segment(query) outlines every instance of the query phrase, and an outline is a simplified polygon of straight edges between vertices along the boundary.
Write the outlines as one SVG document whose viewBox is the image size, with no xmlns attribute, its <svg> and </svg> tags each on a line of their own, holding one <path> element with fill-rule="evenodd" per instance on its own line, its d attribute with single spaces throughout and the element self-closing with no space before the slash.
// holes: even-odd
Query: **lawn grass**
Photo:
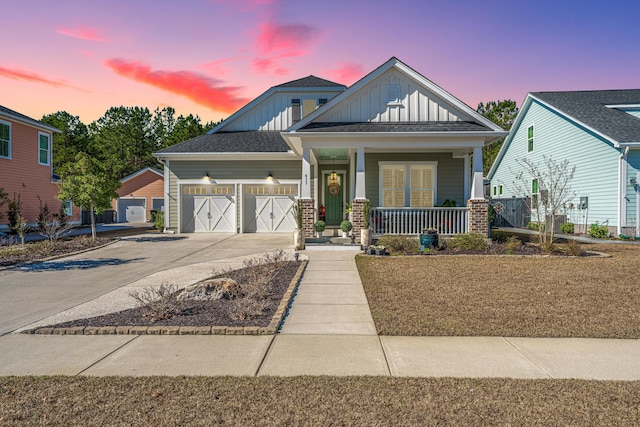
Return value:
<svg viewBox="0 0 640 427">
<path fill-rule="evenodd" d="M 0 426 L 25 425 L 123 425 L 239 425 L 243 426 L 300 425 L 336 426 L 343 425 L 391 426 L 456 425 L 638 425 L 640 421 L 640 382 L 615 382 L 572 380 L 458 379 L 447 378 L 430 379 L 375 377 L 297 377 L 291 378 L 269 377 L 152 377 L 146 378 L 114 377 L 0 377 Z"/>
<path fill-rule="evenodd" d="M 585 245 L 585 249 L 601 251 L 610 254 L 611 258 L 583 257 L 451 256 L 378 257 L 368 256 L 357 256 L 356 261 L 377 330 L 384 335 L 439 336 L 585 337 L 606 338 L 640 338 L 640 262 L 640 247 L 627 245 Z"/>
</svg>

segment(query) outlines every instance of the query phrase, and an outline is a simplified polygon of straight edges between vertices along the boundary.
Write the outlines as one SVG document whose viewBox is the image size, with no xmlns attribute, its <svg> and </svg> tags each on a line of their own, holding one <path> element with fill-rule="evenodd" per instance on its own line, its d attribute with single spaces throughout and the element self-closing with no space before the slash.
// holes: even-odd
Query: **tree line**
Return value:
<svg viewBox="0 0 640 427">
<path fill-rule="evenodd" d="M 215 122 L 202 123 L 200 117 L 191 115 L 175 117 L 175 111 L 172 107 L 158 108 L 152 113 L 148 108 L 119 106 L 108 109 L 104 115 L 87 126 L 79 118 L 65 111 L 61 111 L 43 116 L 41 121 L 57 128 L 62 131 L 53 135 L 53 161 L 54 172 L 60 176 L 58 199 L 63 200 L 71 200 L 73 204 L 95 213 L 100 213 L 109 208 L 112 199 L 117 197 L 116 191 L 120 186 L 121 179 L 143 168 L 151 166 L 160 166 L 153 153 L 178 143 L 202 134 L 215 126 Z M 95 217 L 91 215 L 92 235 L 95 239 Z"/>
</svg>

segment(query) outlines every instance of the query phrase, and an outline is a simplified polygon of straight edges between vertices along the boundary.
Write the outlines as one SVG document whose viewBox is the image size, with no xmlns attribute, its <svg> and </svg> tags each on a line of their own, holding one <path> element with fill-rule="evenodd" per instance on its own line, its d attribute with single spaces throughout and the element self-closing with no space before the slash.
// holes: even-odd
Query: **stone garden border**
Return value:
<svg viewBox="0 0 640 427">
<path fill-rule="evenodd" d="M 65 327 L 41 327 L 21 332 L 25 334 L 83 335 L 275 335 L 278 331 L 308 263 L 308 260 L 303 260 L 282 298 L 279 305 L 268 326 L 264 327 L 254 326 L 235 327 L 227 326 L 115 326 L 97 327 L 93 326 Z"/>
</svg>

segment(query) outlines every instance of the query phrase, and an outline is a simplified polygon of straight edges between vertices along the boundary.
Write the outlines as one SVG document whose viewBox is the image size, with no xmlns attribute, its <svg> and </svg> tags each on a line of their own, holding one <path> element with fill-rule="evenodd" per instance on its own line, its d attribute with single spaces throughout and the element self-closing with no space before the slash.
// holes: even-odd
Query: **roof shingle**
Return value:
<svg viewBox="0 0 640 427">
<path fill-rule="evenodd" d="M 533 92 L 531 95 L 597 131 L 621 143 L 630 142 L 640 142 L 640 119 L 617 109 L 608 107 L 605 105 L 640 105 L 640 89 L 624 90 L 577 91 L 565 92 Z"/>
<path fill-rule="evenodd" d="M 275 86 L 273 87 L 280 88 L 299 88 L 322 87 L 345 87 L 344 85 L 327 80 L 311 75 L 306 77 L 288 82 Z"/>
<path fill-rule="evenodd" d="M 489 131 L 492 130 L 475 122 L 457 121 L 437 122 L 433 121 L 431 122 L 397 122 L 393 123 L 373 122 L 358 122 L 354 123 L 348 122 L 312 122 L 297 132 L 404 132 L 466 132 Z"/>
<path fill-rule="evenodd" d="M 279 131 L 240 131 L 238 132 L 220 132 L 201 135 L 159 151 L 159 154 L 182 153 L 222 153 L 233 152 L 231 153 L 287 152 L 290 148 L 282 138 Z"/>
</svg>

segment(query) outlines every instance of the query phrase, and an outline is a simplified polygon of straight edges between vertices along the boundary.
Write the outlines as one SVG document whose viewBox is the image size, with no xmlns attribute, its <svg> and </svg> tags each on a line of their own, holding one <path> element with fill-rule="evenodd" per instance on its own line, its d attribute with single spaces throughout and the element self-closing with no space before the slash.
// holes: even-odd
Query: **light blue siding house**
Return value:
<svg viewBox="0 0 640 427">
<path fill-rule="evenodd" d="M 573 222 L 581 232 L 592 223 L 608 224 L 611 233 L 640 236 L 640 89 L 624 90 L 555 92 L 537 92 L 528 94 L 511 130 L 487 177 L 490 181 L 490 194 L 492 199 L 501 199 L 524 196 L 516 191 L 515 174 L 523 169 L 517 160 L 528 159 L 542 166 L 543 154 L 558 162 L 566 160 L 577 169 L 570 185 L 576 197 L 565 209 L 567 220 Z"/>
</svg>

